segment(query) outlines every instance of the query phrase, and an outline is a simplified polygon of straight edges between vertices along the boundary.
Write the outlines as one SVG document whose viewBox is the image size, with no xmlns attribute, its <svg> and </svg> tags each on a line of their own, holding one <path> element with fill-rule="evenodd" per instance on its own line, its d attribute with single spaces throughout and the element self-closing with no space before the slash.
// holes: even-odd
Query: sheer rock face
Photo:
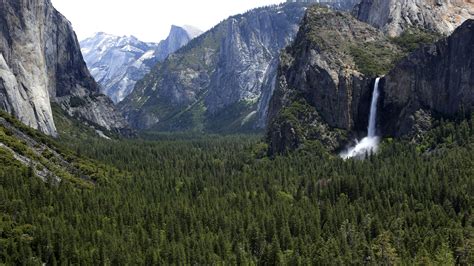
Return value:
<svg viewBox="0 0 474 266">
<path fill-rule="evenodd" d="M 269 113 L 269 126 L 267 136 L 270 146 L 270 153 L 282 153 L 297 148 L 307 140 L 319 140 L 330 149 L 336 149 L 346 140 L 351 131 L 364 131 L 367 125 L 374 77 L 367 74 L 362 73 L 352 53 L 352 48 L 384 47 L 388 53 L 398 53 L 398 48 L 392 45 L 382 32 L 365 23 L 358 21 L 349 14 L 336 12 L 321 8 L 313 7 L 307 12 L 295 42 L 282 53 L 277 80 L 277 87 L 270 104 Z"/>
<path fill-rule="evenodd" d="M 474 110 L 474 20 L 468 20 L 449 37 L 434 44 L 425 46 L 410 55 L 399 63 L 382 81 L 383 91 L 381 107 L 381 116 L 382 134 L 400 137 L 413 135 L 420 123 L 420 113 L 446 117 L 451 117 L 468 114 Z"/>
<path fill-rule="evenodd" d="M 77 39 L 70 23 L 58 12 L 54 8 L 49 0 L 0 0 L 0 108 L 12 113 L 27 125 L 54 136 L 57 134 L 51 110 L 51 101 L 59 103 L 61 107 L 71 114 L 108 129 L 115 129 L 125 127 L 125 122 L 115 110 L 110 100 L 100 95 L 99 88 L 89 73 L 83 60 Z M 75 103 L 70 103 L 72 98 L 76 99 Z M 101 106 L 100 110 L 93 107 Z M 98 113 L 103 111 L 107 113 Z"/>
<path fill-rule="evenodd" d="M 420 28 L 440 33 L 446 35 L 450 34 L 467 19 L 474 18 L 474 0 L 362 0 L 360 4 L 354 9 L 354 15 L 360 19 L 382 30 L 391 37 L 395 37 L 401 35 L 407 28 Z"/>
<path fill-rule="evenodd" d="M 172 25 L 170 32 L 167 38 L 159 43 L 157 46 L 155 53 L 157 60 L 161 62 L 165 59 L 171 54 L 175 52 L 195 38 L 202 34 L 202 31 L 194 27 L 188 25 L 184 26 L 180 26 Z"/>
</svg>

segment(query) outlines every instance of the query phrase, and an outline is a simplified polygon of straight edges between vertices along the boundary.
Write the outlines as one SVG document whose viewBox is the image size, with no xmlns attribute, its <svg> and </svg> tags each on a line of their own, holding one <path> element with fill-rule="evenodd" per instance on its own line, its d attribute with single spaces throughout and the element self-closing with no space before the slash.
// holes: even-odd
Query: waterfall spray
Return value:
<svg viewBox="0 0 474 266">
<path fill-rule="evenodd" d="M 349 149 L 345 152 L 343 152 L 340 156 L 345 159 L 356 157 L 360 157 L 364 156 L 369 153 L 373 153 L 377 151 L 379 142 L 379 137 L 376 136 L 377 112 L 378 101 L 380 93 L 379 88 L 380 78 L 377 78 L 375 81 L 371 105 L 369 118 L 368 133 L 367 137 L 357 142 L 356 146 Z"/>
</svg>

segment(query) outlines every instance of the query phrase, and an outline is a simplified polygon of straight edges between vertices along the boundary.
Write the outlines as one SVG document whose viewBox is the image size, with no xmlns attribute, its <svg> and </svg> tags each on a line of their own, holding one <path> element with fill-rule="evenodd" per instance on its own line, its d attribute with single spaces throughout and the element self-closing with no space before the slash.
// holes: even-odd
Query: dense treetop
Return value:
<svg viewBox="0 0 474 266">
<path fill-rule="evenodd" d="M 468 265 L 473 263 L 473 203 L 474 179 L 473 154 L 474 123 L 466 120 L 458 123 L 442 122 L 416 145 L 387 139 L 379 154 L 362 161 L 356 160 L 343 161 L 315 144 L 285 157 L 268 158 L 264 156 L 265 146 L 257 136 L 241 136 L 188 138 L 184 137 L 148 136 L 149 140 L 106 141 L 97 139 L 68 140 L 66 146 L 81 156 L 90 157 L 108 166 L 111 170 L 102 172 L 104 182 L 98 183 L 91 189 L 78 186 L 66 181 L 58 185 L 46 183 L 33 175 L 31 169 L 16 162 L 8 152 L 0 148 L 0 261 L 7 264 L 69 263 L 102 264 L 308 264 L 405 264 L 422 263 L 448 265 L 456 263 Z"/>
</svg>

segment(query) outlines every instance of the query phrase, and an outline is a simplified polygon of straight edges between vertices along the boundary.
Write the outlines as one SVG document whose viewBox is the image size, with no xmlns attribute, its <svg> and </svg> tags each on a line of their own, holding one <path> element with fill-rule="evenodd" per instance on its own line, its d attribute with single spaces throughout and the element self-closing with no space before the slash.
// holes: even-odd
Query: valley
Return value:
<svg viewBox="0 0 474 266">
<path fill-rule="evenodd" d="M 85 18 L 71 22 L 52 5 L 63 0 L 0 0 L 0 265 L 474 265 L 474 5 L 473 1 L 357 0 L 291 0 L 260 6 L 222 19 L 203 32 L 191 26 L 173 26 L 162 42 L 147 42 L 126 33 L 103 33 L 104 21 L 94 21 L 96 33 L 80 42 L 73 28 L 88 24 Z M 142 0 L 136 0 L 122 19 L 153 32 L 165 18 L 158 16 L 141 20 L 142 13 L 131 14 Z M 147 3 L 147 7 L 162 15 L 159 8 L 172 7 L 174 3 Z M 194 9 L 186 15 L 198 22 L 208 19 Z M 185 10 L 167 10 L 177 20 Z M 97 5 L 102 17 L 114 17 Z"/>
<path fill-rule="evenodd" d="M 366 160 L 346 162 L 331 155 L 320 145 L 311 146 L 288 157 L 265 158 L 265 145 L 259 136 L 195 137 L 156 135 L 153 140 L 106 141 L 94 139 L 66 143 L 71 150 L 107 165 L 103 177 L 93 188 L 81 189 L 67 182 L 55 186 L 27 176 L 29 168 L 12 164 L 14 160 L 2 157 L 1 180 L 2 226 L 0 258 L 8 264 L 16 264 L 28 258 L 32 261 L 99 264 L 105 261 L 112 264 L 300 264 L 400 263 L 468 264 L 472 259 L 472 209 L 474 124 L 470 121 L 458 125 L 450 123 L 441 124 L 417 148 L 407 142 L 383 141 L 379 154 Z"/>
</svg>

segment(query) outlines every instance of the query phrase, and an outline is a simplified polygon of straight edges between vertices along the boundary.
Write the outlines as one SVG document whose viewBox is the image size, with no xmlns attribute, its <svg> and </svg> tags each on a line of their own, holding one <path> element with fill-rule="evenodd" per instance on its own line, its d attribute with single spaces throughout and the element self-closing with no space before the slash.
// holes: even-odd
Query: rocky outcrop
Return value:
<svg viewBox="0 0 474 266">
<path fill-rule="evenodd" d="M 282 53 L 277 79 L 277 87 L 271 101 L 269 111 L 269 127 L 267 135 L 271 153 L 281 153 L 298 148 L 306 141 L 317 140 L 321 141 L 330 149 L 336 149 L 345 141 L 351 132 L 366 130 L 374 77 L 389 69 L 399 51 L 397 47 L 391 44 L 384 34 L 371 26 L 357 20 L 349 14 L 332 11 L 328 9 L 317 7 L 311 7 L 307 12 L 302 24 L 295 42 Z"/>
<path fill-rule="evenodd" d="M 194 28 L 188 26 L 184 27 L 172 26 L 170 33 L 166 40 L 159 43 L 149 43 L 143 42 L 132 36 L 125 36 L 121 37 L 103 33 L 98 33 L 94 36 L 80 42 L 82 53 L 91 73 L 101 86 L 101 92 L 107 95 L 116 103 L 121 101 L 132 92 L 136 82 L 144 77 L 157 63 L 162 61 L 170 54 L 174 52 L 186 44 L 192 39 L 199 35 L 200 31 Z"/>
<path fill-rule="evenodd" d="M 430 117 L 439 117 L 452 118 L 469 114 L 474 110 L 474 20 L 468 20 L 449 37 L 434 44 L 425 46 L 410 55 L 399 63 L 382 81 L 382 88 L 381 117 L 380 122 L 383 134 L 388 136 L 405 137 L 403 136 L 414 137 L 421 127 L 429 126 Z"/>
<path fill-rule="evenodd" d="M 12 113 L 24 123 L 53 136 L 57 134 L 51 110 L 51 101 L 57 102 L 68 112 L 108 129 L 123 128 L 126 122 L 116 113 L 110 100 L 99 95 L 99 88 L 89 73 L 82 57 L 77 39 L 69 22 L 58 12 L 54 8 L 49 0 L 0 0 L 0 108 Z M 101 106 L 110 113 L 98 113 L 90 108 Z"/>
<path fill-rule="evenodd" d="M 354 15 L 360 19 L 382 30 L 391 37 L 395 37 L 400 35 L 406 30 L 410 28 L 419 28 L 440 33 L 444 35 L 449 35 L 460 25 L 466 20 L 470 18 L 474 18 L 474 0 L 426 0 L 422 1 L 416 0 L 362 0 L 360 4 L 354 9 Z"/>
</svg>

